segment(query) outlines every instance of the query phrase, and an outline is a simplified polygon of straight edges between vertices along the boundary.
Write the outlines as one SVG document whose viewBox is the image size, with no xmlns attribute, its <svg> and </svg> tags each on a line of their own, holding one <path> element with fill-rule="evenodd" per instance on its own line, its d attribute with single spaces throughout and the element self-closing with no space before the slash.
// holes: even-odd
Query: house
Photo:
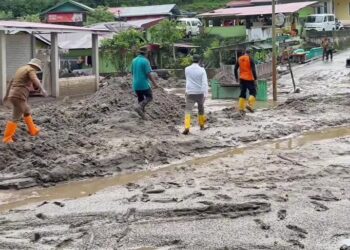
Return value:
<svg viewBox="0 0 350 250">
<path fill-rule="evenodd" d="M 43 22 L 48 23 L 65 25 L 80 26 L 84 26 L 84 22 L 86 22 L 88 13 L 95 10 L 85 5 L 75 1 L 71 0 L 65 0 L 67 1 L 61 2 L 50 8 L 40 13 L 41 18 Z"/>
<path fill-rule="evenodd" d="M 346 26 L 350 26 L 350 0 L 333 0 L 334 4 L 334 13 L 339 20 Z"/>
<path fill-rule="evenodd" d="M 164 5 L 141 6 L 137 7 L 125 7 L 109 8 L 109 11 L 113 13 L 115 16 L 117 20 L 121 20 L 126 21 L 142 19 L 155 18 L 172 18 L 181 15 L 181 13 L 176 4 L 166 4 Z"/>
<path fill-rule="evenodd" d="M 225 8 L 197 15 L 202 18 L 205 25 L 205 31 L 210 34 L 219 35 L 226 38 L 236 38 L 242 40 L 246 40 L 246 38 L 250 41 L 264 40 L 272 37 L 272 10 L 271 5 L 264 5 L 260 6 L 245 7 L 233 8 Z M 281 27 L 280 31 L 289 30 L 293 27 L 291 26 L 298 27 L 296 13 L 306 15 L 309 13 L 303 13 L 303 9 L 318 3 L 315 1 L 308 1 L 310 2 L 305 2 L 281 4 L 276 4 L 276 13 L 284 14 L 284 19 L 280 26 Z"/>
<path fill-rule="evenodd" d="M 97 29 L 40 23 L 12 21 L 0 21 L 0 102 L 5 95 L 8 81 L 13 75 L 14 70 L 21 66 L 25 65 L 34 56 L 42 59 L 43 67 L 43 83 L 49 94 L 55 97 L 66 94 L 71 95 L 75 93 L 78 94 L 96 91 L 99 81 L 99 76 L 98 40 L 98 35 L 108 33 L 109 31 Z M 92 54 L 93 75 L 88 79 L 76 79 L 74 84 L 67 83 L 67 79 L 59 78 L 59 56 L 58 39 L 61 34 L 68 33 L 74 33 L 76 32 L 83 32 L 89 34 L 91 40 L 93 45 Z M 39 34 L 50 34 L 50 48 L 44 47 L 47 53 L 40 53 L 41 43 L 48 45 L 48 41 L 42 38 L 34 38 Z M 36 44 L 37 40 L 41 42 Z"/>
</svg>

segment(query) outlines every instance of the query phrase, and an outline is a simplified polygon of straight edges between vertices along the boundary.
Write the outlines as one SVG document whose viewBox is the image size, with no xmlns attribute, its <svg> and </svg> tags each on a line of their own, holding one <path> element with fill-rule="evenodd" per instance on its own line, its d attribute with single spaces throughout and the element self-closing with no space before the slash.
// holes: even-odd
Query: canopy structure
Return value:
<svg viewBox="0 0 350 250">
<path fill-rule="evenodd" d="M 272 9 L 271 5 L 264 5 L 262 6 L 247 7 L 235 8 L 228 8 L 218 9 L 214 11 L 205 13 L 198 15 L 200 17 L 219 17 L 244 16 L 267 15 L 272 15 Z M 317 3 L 316 1 L 309 1 L 307 2 L 302 2 L 283 4 L 277 4 L 276 7 L 276 13 L 281 13 L 286 14 L 298 12 L 300 10 L 304 8 Z"/>
<path fill-rule="evenodd" d="M 80 27 L 40 23 L 12 21 L 0 21 L 0 100 L 1 102 L 6 93 L 7 83 L 6 66 L 7 64 L 6 59 L 6 36 L 9 35 L 15 31 L 19 32 L 21 31 L 28 32 L 32 34 L 50 34 L 51 46 L 50 58 L 51 64 L 50 68 L 51 76 L 51 82 L 52 96 L 57 97 L 60 95 L 59 90 L 59 66 L 58 43 L 58 35 L 61 33 L 69 33 L 82 32 L 91 34 L 92 46 L 92 60 L 93 72 L 96 77 L 96 90 L 97 90 L 99 79 L 99 70 L 98 35 L 109 33 L 110 31 L 106 29 L 99 29 Z M 17 50 L 21 50 L 20 46 Z"/>
</svg>

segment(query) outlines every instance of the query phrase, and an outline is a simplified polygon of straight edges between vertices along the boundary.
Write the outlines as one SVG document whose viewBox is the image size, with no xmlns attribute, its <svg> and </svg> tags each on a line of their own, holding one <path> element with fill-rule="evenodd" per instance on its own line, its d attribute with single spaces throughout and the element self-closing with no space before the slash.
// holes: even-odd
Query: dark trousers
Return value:
<svg viewBox="0 0 350 250">
<path fill-rule="evenodd" d="M 323 61 L 326 56 L 326 60 L 328 60 L 330 56 L 331 61 L 332 59 L 333 61 L 333 50 L 331 49 L 323 49 Z"/>
<path fill-rule="evenodd" d="M 153 100 L 153 96 L 151 88 L 146 90 L 139 90 L 135 91 L 138 99 L 138 102 L 144 112 L 146 106 Z"/>
<path fill-rule="evenodd" d="M 246 99 L 247 97 L 247 90 L 249 91 L 249 95 L 252 96 L 256 97 L 257 92 L 255 83 L 253 82 L 255 81 L 251 81 L 240 79 L 240 90 L 241 88 L 240 98 L 242 98 Z"/>
<path fill-rule="evenodd" d="M 196 102 L 198 106 L 198 114 L 200 115 L 204 115 L 204 100 L 205 102 L 204 94 L 186 94 L 186 109 L 185 107 L 186 114 L 191 114 L 193 108 L 194 106 Z"/>
</svg>

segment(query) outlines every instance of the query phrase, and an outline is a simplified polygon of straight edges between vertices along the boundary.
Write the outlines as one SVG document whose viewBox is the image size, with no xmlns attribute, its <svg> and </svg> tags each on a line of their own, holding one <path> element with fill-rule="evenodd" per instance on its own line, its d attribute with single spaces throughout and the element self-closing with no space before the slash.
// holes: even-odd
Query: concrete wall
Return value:
<svg viewBox="0 0 350 250">
<path fill-rule="evenodd" d="M 336 0 L 334 8 L 336 17 L 343 22 L 347 24 L 349 23 L 350 25 L 350 0 Z"/>
<path fill-rule="evenodd" d="M 8 80 L 12 79 L 18 67 L 22 66 L 29 62 L 31 58 L 31 52 L 32 54 L 31 45 L 31 37 L 29 34 L 23 33 L 17 33 L 19 34 L 11 35 L 6 35 L 6 48 L 7 76 L 7 80 Z"/>
<path fill-rule="evenodd" d="M 60 96 L 75 96 L 91 94 L 95 92 L 96 91 L 96 87 L 95 76 L 80 76 L 82 77 L 61 78 L 59 79 L 60 89 Z"/>
<path fill-rule="evenodd" d="M 309 31 L 311 32 L 306 32 L 306 38 L 305 38 L 308 43 L 314 46 L 320 46 L 321 42 L 324 37 L 329 37 L 334 43 L 334 47 L 337 49 L 345 49 L 350 47 L 350 30 L 341 30 L 339 31 L 318 32 Z"/>
</svg>

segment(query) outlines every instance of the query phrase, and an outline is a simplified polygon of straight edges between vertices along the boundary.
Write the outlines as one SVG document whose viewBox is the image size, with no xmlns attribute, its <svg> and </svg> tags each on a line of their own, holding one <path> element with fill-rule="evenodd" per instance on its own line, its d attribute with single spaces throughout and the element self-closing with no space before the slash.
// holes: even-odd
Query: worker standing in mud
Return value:
<svg viewBox="0 0 350 250">
<path fill-rule="evenodd" d="M 155 88 L 159 87 L 152 73 L 152 69 L 149 61 L 146 57 L 147 52 L 147 48 L 144 47 L 139 49 L 139 55 L 133 59 L 131 67 L 131 72 L 133 79 L 133 89 L 137 96 L 138 100 L 138 104 L 135 108 L 135 110 L 144 120 L 145 116 L 145 109 L 148 104 L 153 100 L 152 87 L 151 89 L 150 80 Z"/>
<path fill-rule="evenodd" d="M 191 125 L 191 115 L 193 107 L 197 102 L 198 108 L 198 120 L 201 131 L 205 129 L 206 117 L 204 113 L 204 105 L 205 99 L 208 95 L 208 81 L 206 72 L 204 68 L 199 65 L 200 56 L 195 54 L 192 59 L 193 64 L 185 68 L 186 86 L 186 97 L 185 120 L 185 128 L 183 132 L 184 135 L 190 134 L 189 133 Z"/>
<path fill-rule="evenodd" d="M 13 79 L 8 87 L 7 92 L 4 99 L 4 103 L 10 103 L 13 111 L 12 120 L 7 122 L 3 140 L 6 144 L 14 142 L 13 137 L 15 135 L 18 123 L 23 116 L 25 122 L 28 128 L 29 134 L 33 136 L 37 136 L 40 130 L 34 123 L 31 114 L 31 110 L 28 104 L 28 98 L 30 93 L 29 89 L 32 85 L 36 89 L 40 90 L 43 96 L 47 96 L 47 93 L 44 89 L 36 75 L 37 71 L 42 71 L 41 65 L 41 61 L 38 59 L 33 59 L 26 65 L 21 67 L 17 70 Z"/>
<path fill-rule="evenodd" d="M 325 57 L 327 62 L 328 61 L 330 56 L 331 62 L 333 59 L 333 51 L 332 44 L 329 38 L 327 37 L 326 37 L 322 39 L 321 46 L 323 49 L 323 53 L 322 60 L 324 61 Z"/>
<path fill-rule="evenodd" d="M 234 70 L 235 78 L 238 83 L 239 80 L 241 92 L 239 99 L 239 112 L 241 117 L 245 117 L 246 109 L 253 113 L 256 101 L 257 88 L 256 83 L 257 77 L 255 65 L 253 58 L 250 55 L 250 50 L 246 48 L 245 54 L 238 58 Z M 248 105 L 246 99 L 247 95 L 247 89 L 249 92 Z M 239 78 L 238 77 L 238 69 L 240 69 Z"/>
</svg>

